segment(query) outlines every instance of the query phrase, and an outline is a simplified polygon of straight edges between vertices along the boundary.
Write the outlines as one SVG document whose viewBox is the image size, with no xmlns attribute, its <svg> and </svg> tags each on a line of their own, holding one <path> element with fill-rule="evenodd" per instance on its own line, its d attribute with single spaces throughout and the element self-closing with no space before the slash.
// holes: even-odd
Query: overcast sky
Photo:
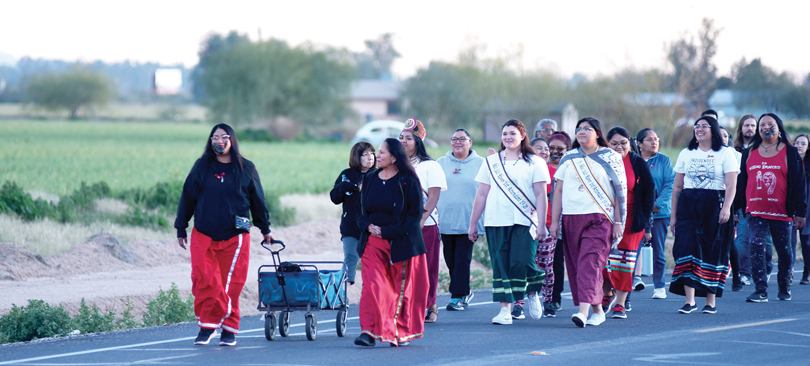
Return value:
<svg viewBox="0 0 810 366">
<path fill-rule="evenodd" d="M 749 60 L 760 57 L 765 65 L 804 78 L 810 71 L 809 25 L 810 1 L 619 1 L 399 1 L 222 1 L 71 1 L 0 0 L 0 52 L 17 59 L 24 56 L 53 59 L 115 62 L 127 60 L 142 62 L 181 63 L 189 67 L 196 64 L 200 42 L 211 32 L 226 33 L 233 29 L 257 40 L 259 28 L 263 39 L 278 38 L 295 45 L 306 41 L 357 51 L 364 50 L 363 41 L 387 32 L 395 33 L 395 47 L 403 56 L 393 64 L 396 78 L 406 78 L 432 60 L 455 61 L 459 51 L 474 43 L 486 45 L 492 55 L 512 54 L 522 46 L 524 68 L 550 68 L 567 77 L 578 72 L 588 75 L 610 74 L 627 67 L 645 68 L 666 66 L 664 46 L 685 33 L 696 35 L 703 17 L 711 17 L 722 30 L 715 59 L 720 75 L 728 75 L 733 63 L 744 57 Z"/>
</svg>

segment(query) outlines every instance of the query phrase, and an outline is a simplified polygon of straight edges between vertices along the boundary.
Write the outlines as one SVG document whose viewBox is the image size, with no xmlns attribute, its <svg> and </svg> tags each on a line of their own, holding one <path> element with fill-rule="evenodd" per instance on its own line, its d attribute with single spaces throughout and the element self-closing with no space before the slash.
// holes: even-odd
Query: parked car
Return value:
<svg viewBox="0 0 810 366">
<path fill-rule="evenodd" d="M 352 144 L 362 141 L 368 142 L 377 147 L 387 138 L 398 138 L 404 127 L 404 123 L 391 120 L 375 120 L 367 123 L 358 130 L 355 136 L 351 141 Z"/>
</svg>

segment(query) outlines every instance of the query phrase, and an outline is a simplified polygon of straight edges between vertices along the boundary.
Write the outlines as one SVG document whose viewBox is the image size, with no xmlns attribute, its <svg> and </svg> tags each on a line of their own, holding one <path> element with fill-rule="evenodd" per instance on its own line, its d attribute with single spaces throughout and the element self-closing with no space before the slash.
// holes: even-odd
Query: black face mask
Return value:
<svg viewBox="0 0 810 366">
<path fill-rule="evenodd" d="M 225 145 L 219 146 L 221 145 L 213 145 L 212 147 L 214 151 L 218 154 L 223 154 L 225 150 Z"/>
</svg>

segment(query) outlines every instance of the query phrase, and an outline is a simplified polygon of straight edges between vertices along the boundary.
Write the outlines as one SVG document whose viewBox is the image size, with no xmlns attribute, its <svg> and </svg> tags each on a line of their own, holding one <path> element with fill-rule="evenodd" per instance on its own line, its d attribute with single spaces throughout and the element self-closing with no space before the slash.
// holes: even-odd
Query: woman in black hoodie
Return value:
<svg viewBox="0 0 810 366">
<path fill-rule="evenodd" d="M 330 195 L 331 201 L 335 204 L 342 204 L 343 213 L 341 219 L 340 230 L 344 253 L 344 262 L 347 267 L 347 281 L 351 284 L 355 283 L 356 266 L 359 260 L 357 252 L 357 246 L 360 235 L 360 230 L 357 225 L 357 203 L 359 199 L 359 193 L 362 187 L 363 179 L 368 172 L 376 166 L 375 148 L 370 143 L 363 141 L 355 144 L 351 149 L 349 162 L 350 168 L 343 170 L 336 180 Z"/>
</svg>

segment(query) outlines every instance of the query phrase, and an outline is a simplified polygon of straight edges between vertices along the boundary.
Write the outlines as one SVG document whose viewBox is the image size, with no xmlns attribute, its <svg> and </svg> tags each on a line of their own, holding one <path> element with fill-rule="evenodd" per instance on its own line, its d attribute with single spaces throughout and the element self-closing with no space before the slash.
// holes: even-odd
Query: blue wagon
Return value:
<svg viewBox="0 0 810 366">
<path fill-rule="evenodd" d="M 292 263 L 288 262 L 281 262 L 279 254 L 285 247 L 284 243 L 274 239 L 270 244 L 264 241 L 260 244 L 271 253 L 273 264 L 260 266 L 258 270 L 259 294 L 258 310 L 265 311 L 265 338 L 270 341 L 275 339 L 276 323 L 282 337 L 289 336 L 290 314 L 295 311 L 306 311 L 305 318 L 307 339 L 311 341 L 315 339 L 317 334 L 317 321 L 313 311 L 324 310 L 337 310 L 336 331 L 339 337 L 345 336 L 348 309 L 349 305 L 347 295 L 347 268 L 343 262 L 335 261 L 316 261 Z M 335 270 L 319 269 L 319 265 L 326 267 L 340 267 Z M 272 249 L 276 245 L 281 247 L 276 250 Z"/>
</svg>

